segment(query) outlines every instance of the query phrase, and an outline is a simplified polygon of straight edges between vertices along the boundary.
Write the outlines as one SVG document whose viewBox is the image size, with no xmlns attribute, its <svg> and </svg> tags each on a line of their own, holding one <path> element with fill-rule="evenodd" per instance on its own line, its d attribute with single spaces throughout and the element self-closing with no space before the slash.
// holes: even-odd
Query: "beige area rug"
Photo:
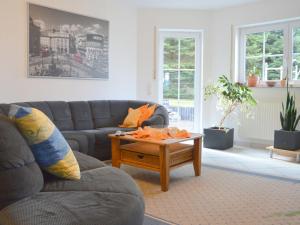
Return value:
<svg viewBox="0 0 300 225">
<path fill-rule="evenodd" d="M 173 223 L 183 225 L 267 225 L 271 224 L 275 225 L 279 224 L 286 225 L 300 225 L 300 183 L 292 180 L 284 180 L 268 177 L 258 176 L 254 174 L 246 173 L 218 168 L 203 166 L 202 177 L 193 177 L 193 169 L 190 164 L 172 171 L 171 174 L 170 187 L 168 192 L 161 192 L 158 173 L 127 166 L 122 166 L 122 169 L 129 173 L 136 181 L 144 193 L 146 205 L 146 213 Z"/>
</svg>

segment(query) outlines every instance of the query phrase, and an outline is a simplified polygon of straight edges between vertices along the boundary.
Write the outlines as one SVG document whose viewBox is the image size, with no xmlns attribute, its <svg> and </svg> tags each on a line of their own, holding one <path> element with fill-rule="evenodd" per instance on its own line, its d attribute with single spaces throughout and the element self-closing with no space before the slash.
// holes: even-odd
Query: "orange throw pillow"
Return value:
<svg viewBox="0 0 300 225">
<path fill-rule="evenodd" d="M 146 105 L 144 105 L 136 109 L 129 108 L 128 113 L 128 114 L 125 119 L 122 125 L 119 125 L 119 127 L 132 128 L 138 127 L 138 124 L 140 117 L 145 110 L 147 110 L 148 106 L 148 104 Z"/>
<path fill-rule="evenodd" d="M 140 127 L 144 121 L 150 118 L 153 114 L 157 106 L 157 104 L 156 106 L 155 104 L 151 106 L 146 108 L 147 109 L 143 109 L 139 119 L 138 122 L 138 126 Z"/>
</svg>

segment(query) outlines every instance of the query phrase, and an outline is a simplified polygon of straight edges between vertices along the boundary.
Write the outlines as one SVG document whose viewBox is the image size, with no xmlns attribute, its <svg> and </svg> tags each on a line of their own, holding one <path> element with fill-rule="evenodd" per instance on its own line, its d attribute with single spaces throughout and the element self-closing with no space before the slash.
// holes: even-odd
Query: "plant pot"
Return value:
<svg viewBox="0 0 300 225">
<path fill-rule="evenodd" d="M 286 85 L 286 80 L 280 80 L 280 85 L 281 87 L 285 87 Z"/>
<path fill-rule="evenodd" d="M 276 85 L 276 81 L 266 81 L 267 86 L 270 87 L 274 87 Z"/>
<path fill-rule="evenodd" d="M 250 75 L 249 77 L 248 75 L 248 86 L 251 87 L 256 87 L 258 80 L 258 76 L 254 75 Z"/>
<path fill-rule="evenodd" d="M 300 150 L 300 131 L 291 131 L 279 130 L 275 130 L 274 135 L 274 148 L 282 149 L 287 150 Z"/>
<path fill-rule="evenodd" d="M 234 131 L 234 130 L 232 127 L 231 129 L 227 128 L 223 128 L 219 129 L 218 127 L 213 127 L 209 128 L 205 128 L 204 131 L 204 147 L 214 149 L 224 150 L 229 148 L 233 147 Z"/>
</svg>

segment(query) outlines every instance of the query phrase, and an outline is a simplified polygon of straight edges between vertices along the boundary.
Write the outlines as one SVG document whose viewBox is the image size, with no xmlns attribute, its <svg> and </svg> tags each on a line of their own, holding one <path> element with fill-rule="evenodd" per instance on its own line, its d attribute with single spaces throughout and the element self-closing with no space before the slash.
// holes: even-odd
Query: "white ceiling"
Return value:
<svg viewBox="0 0 300 225">
<path fill-rule="evenodd" d="M 248 3 L 262 1 L 260 0 L 135 0 L 139 8 L 163 8 L 184 9 L 201 9 L 205 10 L 210 9 L 216 9 L 228 7 L 233 6 L 240 5 Z"/>
</svg>

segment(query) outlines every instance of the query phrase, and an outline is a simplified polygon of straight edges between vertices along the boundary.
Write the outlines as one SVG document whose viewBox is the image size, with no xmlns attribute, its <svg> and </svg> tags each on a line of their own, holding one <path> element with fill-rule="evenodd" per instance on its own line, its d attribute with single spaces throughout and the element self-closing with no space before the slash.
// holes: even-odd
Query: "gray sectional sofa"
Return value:
<svg viewBox="0 0 300 225">
<path fill-rule="evenodd" d="M 81 171 L 81 179 L 77 181 L 63 180 L 42 172 L 36 162 L 30 149 L 25 140 L 11 121 L 0 117 L 0 224 L 3 225 L 142 225 L 144 214 L 144 204 L 142 195 L 138 188 L 130 176 L 120 170 L 106 165 L 102 162 L 92 157 L 75 151 L 75 157 L 77 158 Z"/>
<path fill-rule="evenodd" d="M 39 102 L 17 103 L 21 105 L 35 107 L 46 113 L 49 117 L 64 134 L 73 149 L 81 170 L 81 179 L 78 181 L 62 180 L 40 170 L 28 145 L 13 123 L 4 116 L 8 113 L 9 104 L 0 104 L 0 225 L 142 225 L 144 216 L 144 203 L 142 194 L 132 178 L 121 170 L 108 166 L 92 156 L 102 159 L 110 159 L 110 149 L 107 135 L 120 129 L 116 126 L 121 123 L 126 115 L 129 107 L 135 108 L 146 103 L 137 101 L 92 101 L 88 102 Z M 149 120 L 144 122 L 143 125 L 153 125 L 166 126 L 168 122 L 168 116 L 164 107 L 158 106 L 154 114 Z"/>
<path fill-rule="evenodd" d="M 154 104 L 150 102 L 140 101 L 112 100 L 100 100 L 96 101 L 81 101 L 67 102 L 59 101 L 14 103 L 19 105 L 33 107 L 43 111 L 54 123 L 66 138 L 73 150 L 76 150 L 102 160 L 107 160 L 111 159 L 111 152 L 110 141 L 107 137 L 108 134 L 116 132 L 118 130 L 128 131 L 132 129 L 121 128 L 117 127 L 122 123 L 128 112 L 129 107 L 133 108 L 137 108 L 142 105 L 147 104 Z M 142 124 L 142 126 L 168 126 L 168 111 L 162 106 L 158 104 L 153 116 Z M 11 104 L 0 104 L 0 113 L 7 115 Z"/>
</svg>

